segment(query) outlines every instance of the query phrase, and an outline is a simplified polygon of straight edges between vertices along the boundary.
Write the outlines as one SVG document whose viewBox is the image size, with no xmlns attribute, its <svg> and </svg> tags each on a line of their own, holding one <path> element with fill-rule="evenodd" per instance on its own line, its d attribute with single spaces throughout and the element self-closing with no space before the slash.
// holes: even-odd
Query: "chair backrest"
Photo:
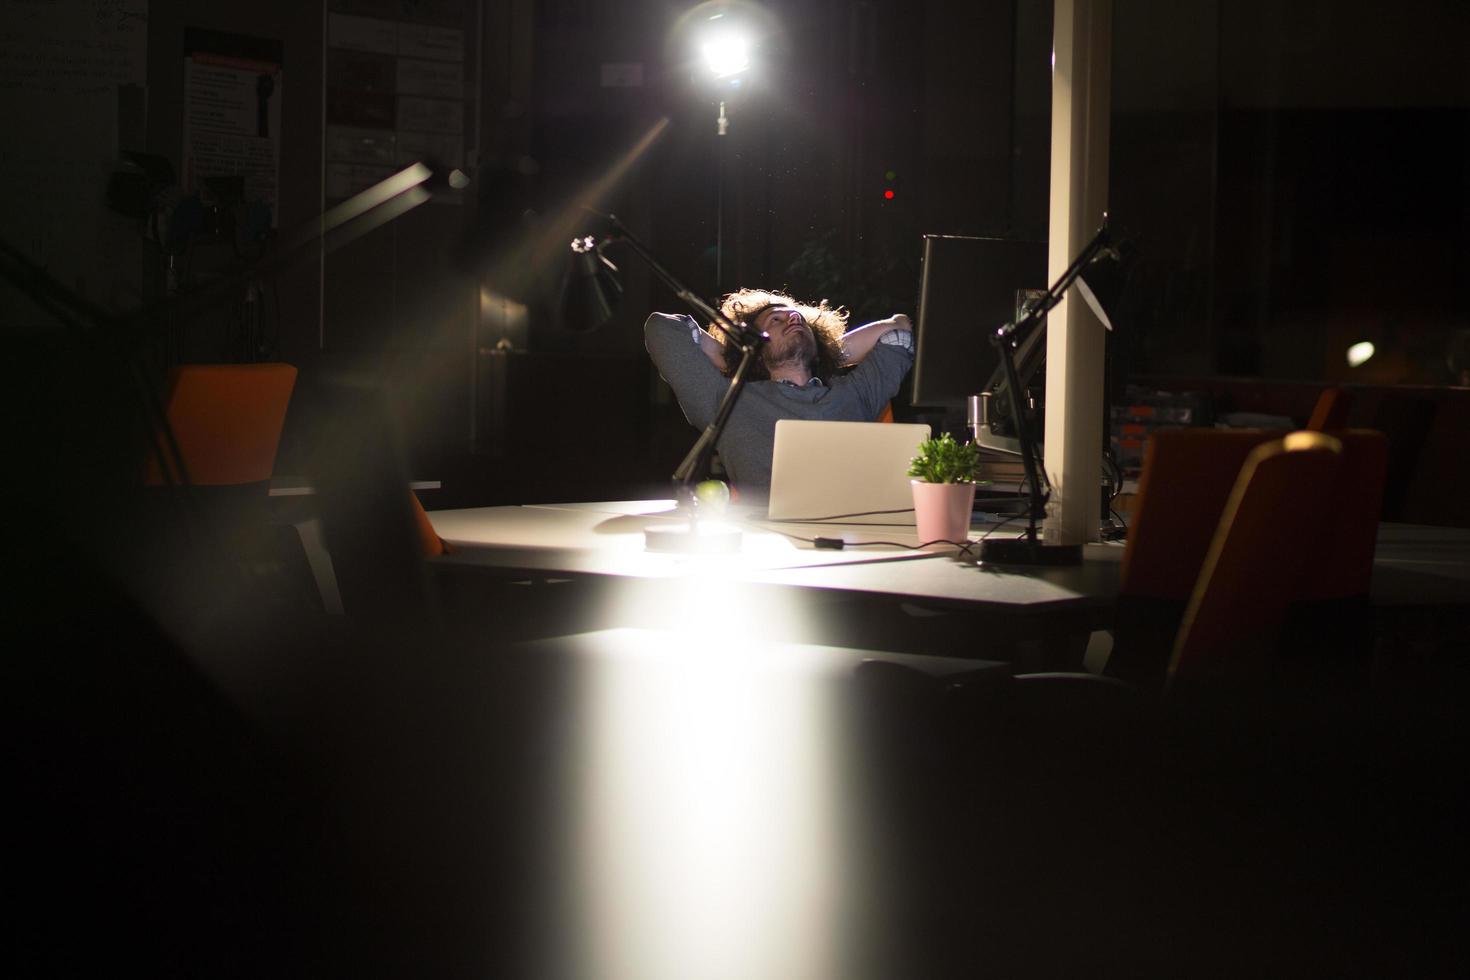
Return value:
<svg viewBox="0 0 1470 980">
<path fill-rule="evenodd" d="M 416 493 L 410 490 L 409 494 L 422 552 L 425 557 L 436 557 L 455 550 L 438 536 L 423 506 Z"/>
<path fill-rule="evenodd" d="M 437 592 L 423 562 L 426 544 L 415 511 L 420 509 L 407 477 L 398 436 L 398 424 L 382 384 L 368 377 L 325 373 L 317 389 L 315 439 L 306 469 L 316 493 L 324 544 L 329 554 L 344 614 L 376 642 L 390 636 L 413 636 L 438 622 Z"/>
<path fill-rule="evenodd" d="M 1350 391 L 1340 387 L 1330 387 L 1323 390 L 1319 395 L 1309 420 L 1305 428 L 1312 431 L 1331 432 L 1346 428 L 1351 410 L 1353 399 Z"/>
<path fill-rule="evenodd" d="M 288 406 L 297 376 L 296 367 L 282 363 L 182 365 L 171 371 L 165 411 L 190 483 L 199 486 L 230 486 L 268 481 L 271 477 Z M 164 483 L 156 454 L 151 454 L 145 463 L 144 484 L 154 486 Z"/>
<path fill-rule="evenodd" d="M 893 423 L 894 421 L 892 402 L 887 402 L 875 421 L 881 423 Z"/>
<path fill-rule="evenodd" d="M 1129 527 L 1121 571 L 1120 592 L 1122 596 L 1183 601 L 1187 599 L 1199 573 L 1225 504 L 1245 460 L 1255 447 L 1280 437 L 1280 433 L 1261 430 L 1229 430 L 1192 428 L 1157 431 L 1150 436 L 1145 451 L 1132 520 Z"/>
<path fill-rule="evenodd" d="M 1324 503 L 1330 500 L 1342 459 L 1342 443 L 1331 435 L 1302 431 L 1259 445 L 1251 451 L 1233 485 L 1188 604 L 1169 665 L 1168 682 L 1171 692 L 1181 682 L 1236 682 L 1257 676 L 1267 665 L 1288 604 L 1299 594 L 1304 571 L 1326 559 L 1319 551 L 1331 513 Z"/>
<path fill-rule="evenodd" d="M 1365 429 L 1349 429 L 1331 433 L 1342 443 L 1342 459 L 1337 479 L 1327 500 L 1322 543 L 1312 551 L 1316 558 L 1301 582 L 1296 599 L 1323 600 L 1365 597 L 1369 592 L 1380 517 L 1387 479 L 1389 447 L 1387 437 L 1381 432 Z"/>
</svg>

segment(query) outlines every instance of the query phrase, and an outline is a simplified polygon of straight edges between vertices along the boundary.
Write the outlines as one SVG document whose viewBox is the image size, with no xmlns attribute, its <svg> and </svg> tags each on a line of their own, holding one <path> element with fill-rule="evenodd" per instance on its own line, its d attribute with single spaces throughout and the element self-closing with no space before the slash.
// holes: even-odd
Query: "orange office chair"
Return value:
<svg viewBox="0 0 1470 980">
<path fill-rule="evenodd" d="M 1319 548 L 1332 515 L 1328 506 L 1342 466 L 1342 441 L 1323 433 L 1299 431 L 1253 448 L 1233 485 L 1188 603 L 1168 667 L 1167 690 L 1236 688 L 1260 683 L 1271 668 L 1276 638 L 1290 603 L 1301 591 L 1302 577 L 1328 557 Z"/>
<path fill-rule="evenodd" d="M 155 452 L 145 462 L 144 484 L 155 487 L 168 482 L 188 482 L 197 486 L 236 486 L 270 482 L 288 405 L 297 379 L 297 368 L 281 363 L 256 364 L 207 364 L 178 366 L 170 373 L 165 411 L 186 473 L 170 473 L 166 482 Z M 162 457 L 171 458 L 166 450 Z"/>
<path fill-rule="evenodd" d="M 1239 472 L 1251 452 L 1278 435 L 1262 430 L 1180 429 L 1153 433 L 1146 451 L 1137 504 L 1125 549 L 1113 632 L 1115 643 L 1105 673 L 1150 687 L 1161 683 L 1185 610 Z M 1362 619 L 1370 581 L 1387 463 L 1387 441 L 1382 434 L 1368 430 L 1338 432 L 1343 448 L 1338 480 L 1317 503 L 1324 519 L 1310 551 L 1314 558 L 1310 571 L 1296 583 L 1288 601 L 1301 604 L 1300 630 L 1308 631 Z"/>
<path fill-rule="evenodd" d="M 1112 629 L 1113 645 L 1103 673 L 1154 690 L 1162 687 L 1172 647 L 1184 610 L 1234 481 L 1251 450 L 1274 437 L 1265 430 L 1227 430 L 1193 428 L 1155 431 L 1148 439 L 1120 571 L 1120 585 Z"/>
<path fill-rule="evenodd" d="M 1228 490 L 1172 646 L 1162 693 L 1193 710 L 1213 698 L 1230 707 L 1232 694 L 1272 695 L 1273 682 L 1285 676 L 1276 643 L 1288 606 L 1300 592 L 1301 580 L 1326 557 L 1319 550 L 1325 527 L 1335 518 L 1328 502 L 1343 461 L 1343 443 L 1331 435 L 1302 431 L 1252 446 Z M 1148 687 L 1085 673 L 1054 672 L 1012 675 L 1002 671 L 982 670 L 934 679 L 888 667 L 868 670 L 868 680 L 901 690 L 931 714 L 947 708 L 949 719 L 967 731 L 1021 732 L 1023 748 L 1062 732 L 1065 743 L 1047 759 L 1064 759 L 1127 730 L 1131 723 L 1148 718 Z M 1232 450 L 1245 440 L 1226 439 Z"/>
<path fill-rule="evenodd" d="M 1380 514 L 1385 492 L 1389 450 L 1387 436 L 1374 430 L 1350 429 L 1331 433 L 1343 443 L 1342 458 L 1337 480 L 1323 503 L 1324 512 L 1319 542 L 1311 550 L 1312 560 L 1299 581 L 1282 633 L 1280 650 L 1293 658 L 1302 671 L 1314 671 L 1314 684 L 1324 691 L 1329 685 L 1347 693 L 1366 690 L 1371 683 L 1377 621 L 1369 599 Z"/>
<path fill-rule="evenodd" d="M 1389 446 L 1387 438 L 1382 432 L 1365 429 L 1348 429 L 1331 433 L 1342 443 L 1342 460 L 1338 479 L 1326 501 L 1327 511 L 1323 542 L 1317 550 L 1321 557 L 1301 584 L 1297 598 L 1308 600 L 1329 600 L 1366 597 L 1370 587 L 1379 521 L 1387 480 Z"/>
<path fill-rule="evenodd" d="M 1133 518 L 1128 531 L 1121 571 L 1120 594 L 1153 599 L 1186 600 L 1197 577 L 1217 524 L 1240 469 L 1254 448 L 1280 435 L 1264 430 L 1229 430 L 1192 428 L 1157 431 L 1150 436 L 1143 460 Z"/>
<path fill-rule="evenodd" d="M 1352 408 L 1353 398 L 1349 390 L 1339 387 L 1330 387 L 1323 390 L 1319 395 L 1310 418 L 1305 427 L 1308 431 L 1331 432 L 1346 428 Z"/>
<path fill-rule="evenodd" d="M 881 423 L 894 423 L 894 415 L 891 401 L 886 403 L 883 409 L 874 421 Z"/>
<path fill-rule="evenodd" d="M 423 557 L 435 557 L 448 553 L 452 553 L 454 549 L 437 534 L 416 493 L 410 489 L 409 494 Z"/>
<path fill-rule="evenodd" d="M 311 557 L 295 529 L 275 523 L 269 510 L 268 489 L 298 371 L 294 366 L 280 363 L 252 364 L 193 364 L 177 366 L 169 373 L 164 410 L 177 452 L 176 458 L 161 432 L 142 466 L 143 495 L 139 502 L 151 532 L 147 547 L 160 550 L 175 549 L 192 561 L 207 553 L 243 589 L 248 589 L 261 615 L 318 609 L 324 598 L 312 584 Z M 181 498 L 162 494 L 158 487 L 183 483 L 190 485 L 186 508 L 180 509 Z M 206 535 L 202 549 L 196 534 L 201 531 Z"/>
</svg>

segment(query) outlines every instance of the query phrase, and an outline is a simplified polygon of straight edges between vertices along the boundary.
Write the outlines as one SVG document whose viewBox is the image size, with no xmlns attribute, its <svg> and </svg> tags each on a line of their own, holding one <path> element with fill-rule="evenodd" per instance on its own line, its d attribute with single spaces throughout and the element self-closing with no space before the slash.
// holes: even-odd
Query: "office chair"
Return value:
<svg viewBox="0 0 1470 980">
<path fill-rule="evenodd" d="M 179 560 L 225 561 L 256 603 L 269 603 L 275 611 L 306 611 L 320 608 L 320 597 L 312 586 L 305 553 L 296 532 L 271 520 L 268 492 L 287 413 L 299 373 L 294 366 L 281 363 L 184 364 L 170 370 L 163 401 L 172 447 L 163 432 L 153 435 L 153 449 L 142 461 L 140 506 L 146 537 L 134 545 L 164 554 L 175 549 Z M 164 487 L 187 487 L 186 493 L 168 493 Z"/>
<path fill-rule="evenodd" d="M 1302 582 L 1323 558 L 1323 532 L 1336 520 L 1334 510 L 1326 505 L 1342 464 L 1342 442 L 1323 433 L 1297 432 L 1252 446 L 1227 491 L 1175 633 L 1162 684 L 1075 672 L 1050 672 L 1007 675 L 988 671 L 943 680 L 957 725 L 992 736 L 1000 731 L 1046 731 L 1053 742 L 1087 741 L 1114 724 L 1141 720 L 1161 690 L 1166 699 L 1269 684 L 1278 663 L 1276 641 L 1290 603 L 1302 593 Z M 1246 445 L 1256 434 L 1223 433 L 1224 457 Z M 1198 448 L 1197 441 L 1185 439 L 1186 453 Z"/>
<path fill-rule="evenodd" d="M 195 364 L 178 366 L 170 372 L 164 410 L 186 472 L 174 473 L 172 463 L 160 468 L 159 458 L 170 459 L 167 452 L 150 454 L 146 460 L 143 481 L 147 487 L 186 481 L 195 486 L 243 486 L 260 484 L 263 491 L 271 478 L 288 406 L 297 380 L 297 368 L 286 363 L 255 364 Z"/>
<path fill-rule="evenodd" d="M 1325 433 L 1300 431 L 1255 447 L 1247 458 L 1233 486 L 1192 591 L 1168 665 L 1165 691 L 1173 697 L 1182 689 L 1259 687 L 1274 669 L 1276 640 L 1288 608 L 1310 570 L 1327 556 L 1320 549 L 1333 515 L 1327 505 L 1342 467 L 1343 442 Z"/>
<path fill-rule="evenodd" d="M 428 515 L 416 493 L 410 489 L 409 494 L 415 523 L 423 556 L 426 558 L 439 556 L 448 553 L 452 553 L 454 549 L 437 534 Z"/>
<path fill-rule="evenodd" d="M 396 425 L 381 386 L 353 378 L 326 378 L 321 385 L 322 412 L 310 474 L 319 508 L 322 535 L 342 609 L 349 618 L 371 628 L 414 629 L 438 621 L 437 598 L 424 568 L 424 556 L 443 551 L 415 494 L 408 489 L 402 450 L 396 435 Z"/>
<path fill-rule="evenodd" d="M 1383 433 L 1368 429 L 1347 429 L 1331 433 L 1342 444 L 1342 459 L 1339 477 L 1326 499 L 1327 517 L 1324 535 L 1316 550 L 1320 557 L 1303 578 L 1297 598 L 1310 601 L 1366 597 L 1369 591 L 1380 515 L 1387 484 L 1389 449 L 1388 439 Z"/>
<path fill-rule="evenodd" d="M 1340 387 L 1328 387 L 1320 393 L 1305 428 L 1310 431 L 1325 432 L 1333 432 L 1346 428 L 1353 405 L 1353 396 L 1350 390 Z"/>
<path fill-rule="evenodd" d="M 1151 688 L 1162 684 L 1179 626 L 1236 479 L 1250 453 L 1280 434 L 1261 430 L 1180 429 L 1153 433 L 1146 451 L 1137 504 L 1124 553 L 1114 627 L 1115 646 L 1104 672 Z M 1343 446 L 1339 478 L 1317 503 L 1323 519 L 1309 551 L 1314 561 L 1287 598 L 1293 605 L 1289 631 L 1295 638 L 1282 647 L 1302 646 L 1327 630 L 1340 641 L 1318 644 L 1326 649 L 1343 650 L 1369 642 L 1367 599 L 1387 469 L 1387 440 L 1380 432 L 1352 429 L 1335 434 Z"/>
<path fill-rule="evenodd" d="M 1330 433 L 1343 443 L 1339 475 L 1323 502 L 1324 512 L 1319 540 L 1310 550 L 1310 562 L 1299 580 L 1281 632 L 1278 655 L 1292 660 L 1299 671 L 1313 670 L 1318 686 L 1338 688 L 1338 694 L 1367 691 L 1376 639 L 1375 616 L 1369 598 L 1380 516 L 1387 484 L 1389 441 L 1383 433 L 1365 429 L 1348 429 Z"/>
<path fill-rule="evenodd" d="M 1247 457 L 1256 447 L 1281 435 L 1267 430 L 1230 430 L 1192 428 L 1157 431 L 1150 436 L 1144 455 L 1133 516 L 1126 542 L 1121 569 L 1120 596 L 1185 601 L 1197 577 L 1207 550 L 1234 483 Z"/>
<path fill-rule="evenodd" d="M 1279 435 L 1265 430 L 1227 430 L 1192 428 L 1157 431 L 1150 436 L 1145 452 L 1133 514 L 1126 538 L 1112 632 L 1115 641 L 1103 673 L 1155 690 L 1162 686 L 1177 629 L 1233 484 L 1251 450 Z"/>
</svg>

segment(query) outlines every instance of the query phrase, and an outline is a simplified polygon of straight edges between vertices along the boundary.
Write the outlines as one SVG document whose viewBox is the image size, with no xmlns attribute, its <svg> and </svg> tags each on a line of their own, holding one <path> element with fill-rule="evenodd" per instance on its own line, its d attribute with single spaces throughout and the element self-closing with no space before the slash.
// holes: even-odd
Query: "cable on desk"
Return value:
<svg viewBox="0 0 1470 980">
<path fill-rule="evenodd" d="M 1127 539 L 1129 529 L 1127 521 L 1123 517 L 1116 509 L 1109 508 L 1110 518 L 1102 532 L 1101 537 L 1102 541 L 1115 541 Z"/>
<path fill-rule="evenodd" d="M 872 541 L 848 542 L 841 538 L 817 537 L 809 538 L 771 528 L 773 532 L 799 542 L 811 544 L 815 549 L 842 550 L 849 548 L 876 546 L 888 546 L 914 550 L 937 544 L 948 544 L 956 546 L 963 553 L 968 554 L 972 546 L 978 542 L 966 540 L 960 541 L 949 539 L 935 539 L 914 544 L 896 541 Z"/>
</svg>

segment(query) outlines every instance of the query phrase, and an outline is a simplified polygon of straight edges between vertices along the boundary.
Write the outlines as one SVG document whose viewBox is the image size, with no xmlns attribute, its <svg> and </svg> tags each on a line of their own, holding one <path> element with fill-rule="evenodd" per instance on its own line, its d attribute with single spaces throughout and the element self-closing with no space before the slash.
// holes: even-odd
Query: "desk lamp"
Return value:
<svg viewBox="0 0 1470 980">
<path fill-rule="evenodd" d="M 646 247 L 615 216 L 585 208 L 603 221 L 612 233 L 601 240 L 592 235 L 577 236 L 571 243 L 571 268 L 563 286 L 564 315 L 569 326 L 590 330 L 609 321 L 623 293 L 616 266 L 602 254 L 606 245 L 625 243 L 690 309 L 720 330 L 742 354 L 716 413 L 673 474 L 676 501 L 687 522 L 663 528 L 649 528 L 644 535 L 648 551 L 711 552 L 738 550 L 741 534 L 736 527 L 698 522 L 695 487 L 708 476 L 714 449 L 744 385 L 749 367 L 768 336 L 744 324 L 730 321 L 719 310 L 696 295 L 661 264 Z"/>
<path fill-rule="evenodd" d="M 1012 539 L 986 538 L 981 545 L 981 561 L 1012 564 L 1049 565 L 1078 564 L 1083 550 L 1079 544 L 1044 544 L 1038 537 L 1038 525 L 1044 518 L 1051 487 L 1038 457 L 1037 444 L 1023 406 L 1023 382 L 1017 367 L 1017 351 L 1027 354 L 1037 348 L 1047 315 L 1074 285 L 1107 330 L 1112 330 L 1112 322 L 1104 306 L 1115 301 L 1120 283 L 1121 256 L 1110 238 L 1106 214 L 1097 233 L 1051 287 L 1025 304 L 1014 319 L 996 330 L 989 338 L 998 355 L 1008 400 L 1029 493 L 1028 524 L 1024 537 Z"/>
<path fill-rule="evenodd" d="M 118 315 L 104 310 L 53 279 L 49 273 L 19 249 L 0 239 L 0 280 L 7 281 L 79 338 L 96 343 L 115 354 L 134 376 L 143 419 L 158 436 L 149 443 L 166 481 L 177 473 L 188 486 L 187 473 L 160 400 L 142 369 L 141 360 L 146 344 L 230 302 L 236 301 L 249 283 L 273 277 L 307 259 L 318 259 L 430 200 L 433 195 L 447 189 L 461 190 L 470 183 L 466 173 L 425 159 L 408 166 L 278 236 L 262 259 L 237 269 L 199 289 L 175 294 L 138 310 Z"/>
</svg>

